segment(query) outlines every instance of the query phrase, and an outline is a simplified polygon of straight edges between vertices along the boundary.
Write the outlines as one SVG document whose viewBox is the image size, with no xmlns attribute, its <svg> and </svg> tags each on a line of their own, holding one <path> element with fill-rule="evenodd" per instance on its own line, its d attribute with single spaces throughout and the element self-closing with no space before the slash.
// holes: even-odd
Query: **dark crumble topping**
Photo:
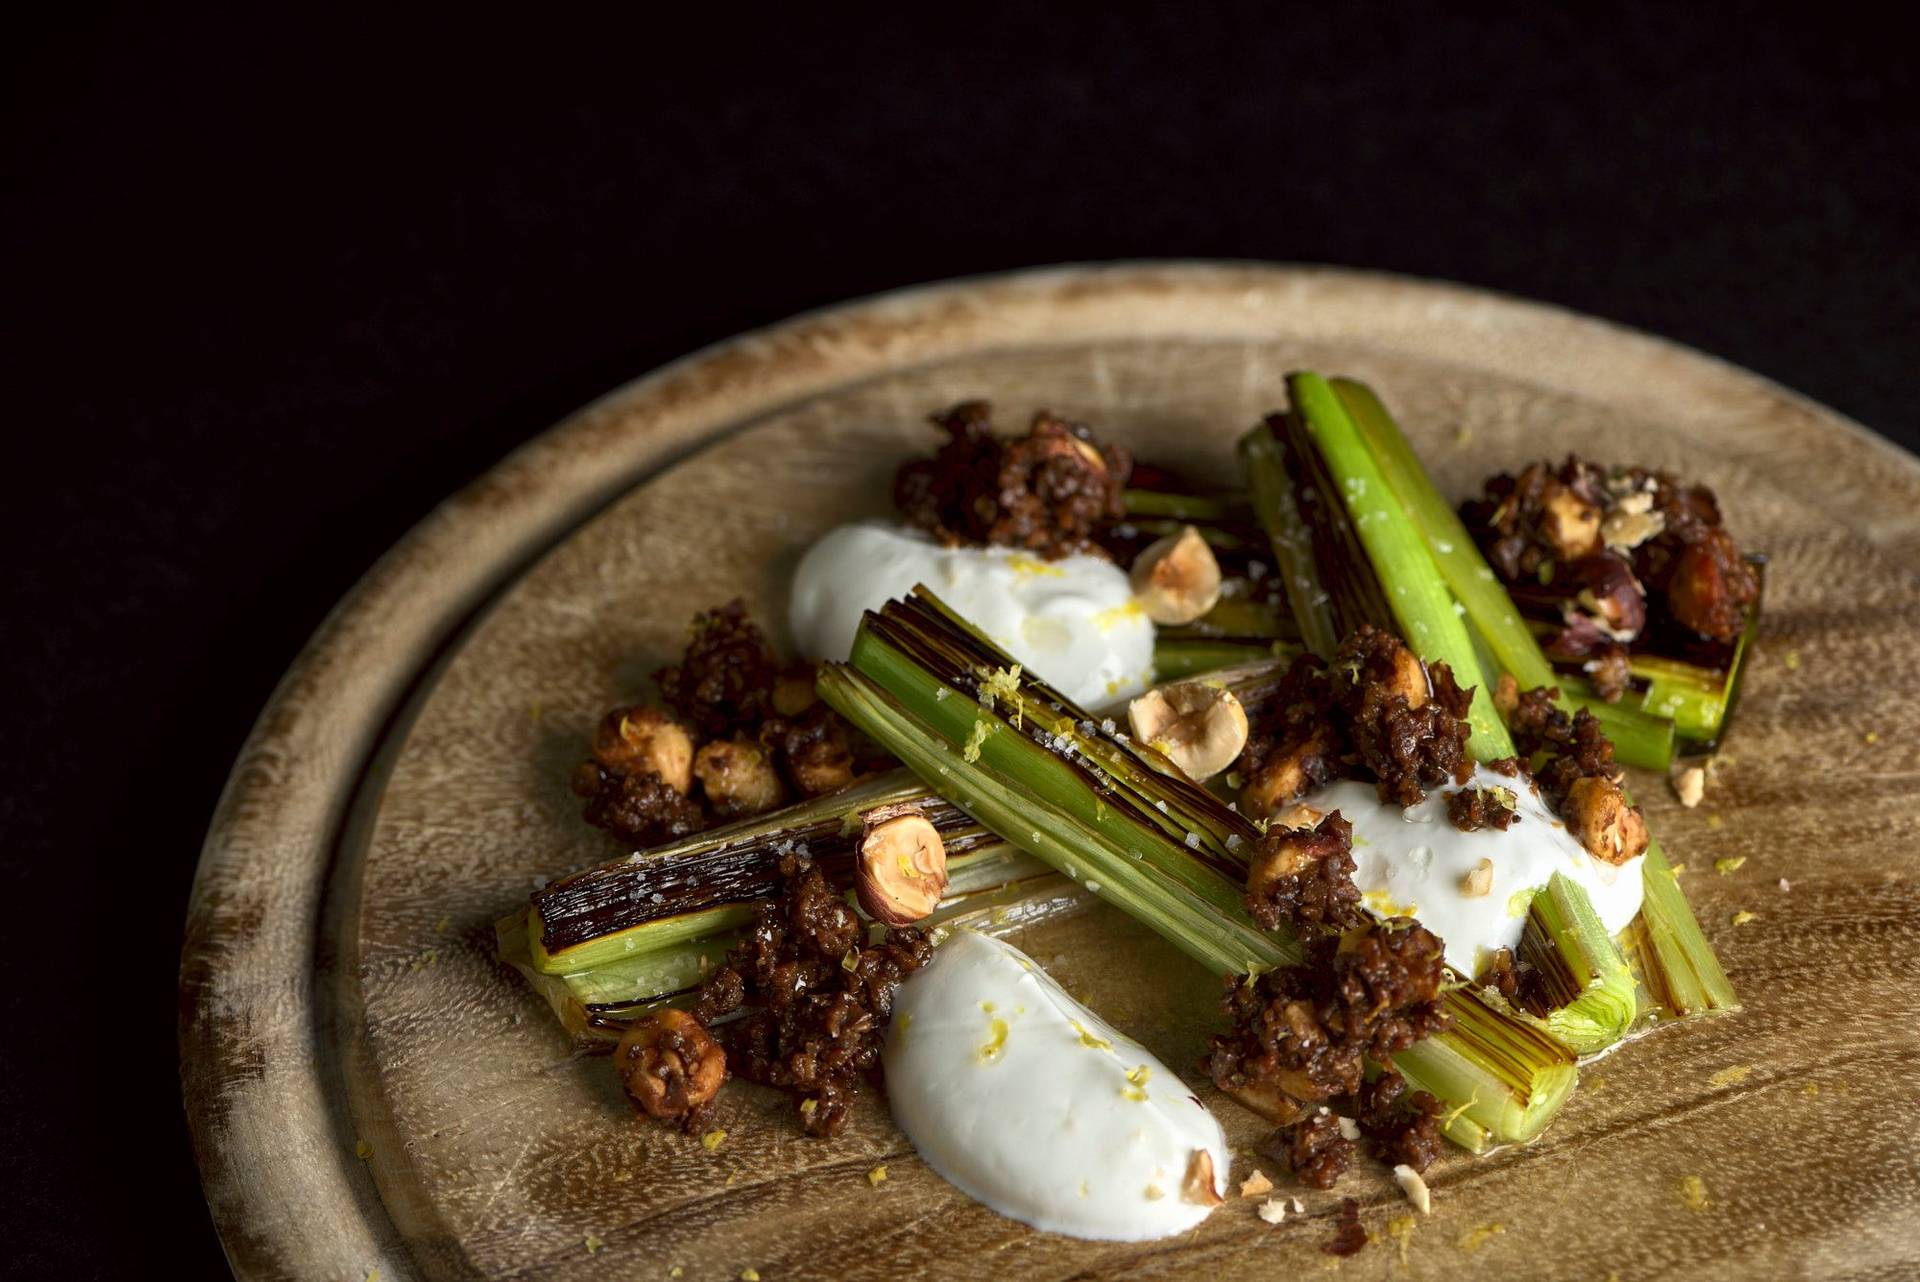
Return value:
<svg viewBox="0 0 1920 1282">
<path fill-rule="evenodd" d="M 1242 810 L 1256 818 L 1271 818 L 1293 799 L 1339 776 L 1372 778 L 1383 802 L 1407 807 L 1423 799 L 1427 787 L 1466 782 L 1473 766 L 1466 749 L 1472 692 L 1459 688 L 1446 664 L 1423 665 L 1395 636 L 1364 624 L 1342 642 L 1329 665 L 1307 655 L 1295 660 L 1250 736 L 1237 767 L 1245 780 L 1240 799 Z"/>
<path fill-rule="evenodd" d="M 1286 923 L 1303 923 L 1339 929 L 1359 923 L 1361 895 L 1352 879 L 1356 866 L 1351 855 L 1351 824 L 1336 810 L 1320 818 L 1312 828 L 1289 828 L 1273 823 L 1258 841 L 1250 863 L 1245 901 L 1250 913 L 1263 929 L 1274 930 Z"/>
<path fill-rule="evenodd" d="M 804 662 L 784 666 L 739 599 L 695 617 L 683 660 L 654 674 L 669 709 L 637 705 L 612 709 L 596 728 L 591 758 L 576 770 L 571 786 L 585 801 L 584 818 L 630 846 L 644 848 L 689 835 L 721 822 L 766 812 L 794 799 L 820 796 L 894 763 L 813 694 L 814 666 Z"/>
<path fill-rule="evenodd" d="M 1103 528 L 1124 518 L 1122 495 L 1132 469 L 1132 456 L 1120 446 L 1098 442 L 1088 428 L 1043 411 L 1036 414 L 1025 437 L 999 437 L 992 430 L 990 404 L 971 400 L 932 418 L 950 437 L 932 458 L 911 460 L 898 470 L 894 490 L 895 505 L 907 521 L 949 545 L 983 545 L 1021 548 L 1050 560 L 1077 553 L 1108 555 L 1096 539 Z"/>
<path fill-rule="evenodd" d="M 1335 1224 L 1333 1236 L 1321 1247 L 1325 1253 L 1337 1257 L 1349 1257 L 1356 1254 L 1366 1246 L 1369 1240 L 1367 1233 L 1359 1218 L 1359 1202 L 1352 1198 L 1344 1198 Z"/>
<path fill-rule="evenodd" d="M 932 946 L 922 931 L 911 927 L 888 928 L 879 943 L 865 943 L 866 926 L 809 859 L 791 854 L 782 859 L 783 888 L 776 898 L 760 907 L 743 940 L 702 984 L 693 1013 L 705 1025 L 745 1009 L 745 1014 L 714 1029 L 725 1047 L 728 1066 L 736 1076 L 793 1093 L 808 1134 L 829 1137 L 840 1132 L 862 1079 L 878 1072 L 884 1030 L 891 1017 L 897 984 L 931 958 Z"/>
<path fill-rule="evenodd" d="M 1510 676 L 1503 676 L 1495 692 L 1495 702 L 1505 718 L 1517 748 L 1537 763 L 1533 775 L 1544 799 L 1562 818 L 1570 831 L 1593 856 L 1614 864 L 1622 864 L 1645 852 L 1650 838 L 1641 811 L 1627 802 L 1621 783 L 1622 772 L 1614 761 L 1614 748 L 1597 719 L 1584 707 L 1570 716 L 1553 700 L 1557 691 L 1541 686 L 1521 693 Z"/>
<path fill-rule="evenodd" d="M 1213 1038 L 1204 1067 L 1218 1087 L 1231 1094 L 1275 1088 L 1304 1103 L 1320 1103 L 1358 1090 L 1367 1058 L 1386 1064 L 1392 1055 L 1451 1024 L 1440 1005 L 1443 973 L 1442 943 L 1422 926 L 1398 922 L 1365 924 L 1339 936 L 1323 936 L 1308 943 L 1305 962 L 1248 979 L 1230 978 L 1224 1006 L 1231 1028 Z"/>
<path fill-rule="evenodd" d="M 1439 1100 L 1425 1091 L 1409 1090 L 1405 1080 L 1395 1069 L 1387 1068 L 1360 1089 L 1353 1098 L 1359 1126 L 1377 1159 L 1388 1166 L 1406 1165 L 1421 1173 L 1430 1167 L 1443 1150 L 1439 1123 L 1443 1110 Z"/>
<path fill-rule="evenodd" d="M 1282 1165 L 1302 1183 L 1317 1189 L 1330 1189 L 1346 1171 L 1356 1150 L 1356 1144 L 1342 1135 L 1336 1116 L 1328 1108 L 1315 1108 L 1298 1121 L 1280 1128 L 1260 1147 L 1260 1151 Z"/>
<path fill-rule="evenodd" d="M 1554 660 L 1581 668 L 1610 702 L 1631 688 L 1626 656 L 1631 645 L 1674 628 L 1711 642 L 1730 643 L 1737 637 L 1759 595 L 1759 578 L 1723 525 L 1716 498 L 1708 487 L 1684 484 L 1668 473 L 1638 467 L 1603 469 L 1570 454 L 1557 468 L 1543 462 L 1487 480 L 1480 498 L 1462 505 L 1462 515 L 1474 538 L 1521 604 L 1537 614 L 1559 616 L 1560 628 L 1545 647 Z"/>
<path fill-rule="evenodd" d="M 1509 789 L 1463 788 L 1447 797 L 1448 819 L 1456 829 L 1467 833 L 1489 827 L 1503 832 L 1519 819 L 1516 808 L 1517 798 Z"/>
<path fill-rule="evenodd" d="M 1501 948 L 1494 953 L 1476 981 L 1482 987 L 1495 991 L 1513 1007 L 1538 1015 L 1545 1015 L 1552 1007 L 1542 976 L 1531 964 L 1516 957 L 1511 949 Z"/>
</svg>

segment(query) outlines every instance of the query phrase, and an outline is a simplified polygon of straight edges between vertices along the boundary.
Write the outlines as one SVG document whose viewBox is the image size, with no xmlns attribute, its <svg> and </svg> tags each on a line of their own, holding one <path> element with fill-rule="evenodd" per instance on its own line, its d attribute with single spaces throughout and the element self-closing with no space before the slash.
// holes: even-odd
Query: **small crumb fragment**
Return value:
<svg viewBox="0 0 1920 1282">
<path fill-rule="evenodd" d="M 888 1179 L 888 1168 L 884 1164 L 872 1168 L 867 1174 L 869 1185 L 876 1188 Z"/>
<path fill-rule="evenodd" d="M 604 1244 L 602 1239 L 591 1233 L 587 1233 L 584 1238 L 585 1250 L 590 1256 L 598 1252 Z"/>
<path fill-rule="evenodd" d="M 1745 925 L 1757 919 L 1757 914 L 1747 910 L 1738 910 L 1730 916 L 1730 924 L 1737 927 Z"/>
<path fill-rule="evenodd" d="M 1708 1194 L 1705 1182 L 1699 1175 L 1688 1175 L 1681 1180 L 1679 1188 L 1679 1198 L 1691 1210 L 1697 1212 L 1704 1211 L 1708 1204 Z"/>
<path fill-rule="evenodd" d="M 1801 660 L 1797 650 L 1788 650 L 1784 656 L 1783 661 L 1785 667 L 1790 671 L 1795 671 L 1799 669 Z"/>
<path fill-rule="evenodd" d="M 1741 868 L 1748 861 L 1746 856 L 1723 857 L 1715 860 L 1715 871 L 1722 875 L 1729 875 Z"/>
<path fill-rule="evenodd" d="M 1494 1237 L 1506 1232 L 1503 1224 L 1495 1222 L 1471 1228 L 1460 1235 L 1456 1242 L 1459 1249 L 1469 1254 L 1475 1253 Z"/>
<path fill-rule="evenodd" d="M 615 1173 L 612 1177 L 612 1182 L 616 1184 L 625 1184 L 631 1182 L 633 1176 L 633 1172 L 624 1170 Z"/>
<path fill-rule="evenodd" d="M 1150 1201 L 1156 1201 L 1164 1198 L 1164 1192 L 1158 1185 L 1148 1185 L 1144 1191 L 1145 1198 Z"/>
<path fill-rule="evenodd" d="M 1802 1089 L 1802 1095 L 1811 1098 L 1819 1095 L 1820 1091 L 1820 1085 L 1816 1082 L 1808 1082 Z"/>
<path fill-rule="evenodd" d="M 1348 1141 L 1358 1141 L 1360 1137 L 1360 1129 L 1356 1120 L 1345 1116 L 1337 1116 L 1336 1122 L 1340 1135 Z"/>
<path fill-rule="evenodd" d="M 1740 1065 L 1729 1067 L 1715 1072 L 1709 1079 L 1709 1085 L 1714 1088 L 1720 1088 L 1745 1081 L 1751 1074 L 1753 1070 L 1751 1066 Z"/>
<path fill-rule="evenodd" d="M 1778 882 L 1778 888 L 1783 892 L 1791 892 L 1791 883 L 1787 878 L 1781 877 Z"/>
<path fill-rule="evenodd" d="M 1296 1214 L 1302 1214 L 1306 1211 L 1304 1203 L 1298 1196 L 1290 1198 L 1289 1203 L 1291 1211 Z"/>
<path fill-rule="evenodd" d="M 1685 872 L 1688 865 L 1684 862 L 1675 863 L 1670 866 L 1670 871 L 1676 878 Z"/>
<path fill-rule="evenodd" d="M 1460 880 L 1459 887 L 1462 897 L 1483 897 L 1490 893 L 1492 884 L 1494 867 L 1491 859 L 1482 857 Z"/>
<path fill-rule="evenodd" d="M 1394 1178 L 1413 1206 L 1422 1214 L 1429 1214 L 1431 1210 L 1431 1193 L 1419 1172 L 1409 1165 L 1401 1164 L 1393 1168 Z"/>
<path fill-rule="evenodd" d="M 442 916 L 436 921 L 435 928 L 436 934 L 443 935 L 447 934 L 451 926 L 451 919 L 447 916 Z"/>
<path fill-rule="evenodd" d="M 354 1150 L 357 1158 L 363 1161 L 369 1160 L 373 1154 L 374 1150 L 370 1142 L 364 1139 L 358 1139 L 355 1144 Z"/>
<path fill-rule="evenodd" d="M 377 1266 L 367 1269 L 364 1275 L 364 1282 L 379 1282 L 380 1275 L 380 1271 Z"/>
<path fill-rule="evenodd" d="M 1864 736 L 1864 742 L 1870 745 L 1878 742 L 1879 736 L 1877 732 L 1873 731 L 1867 731 Z"/>
<path fill-rule="evenodd" d="M 760 1282 L 760 1276 L 757 1270 L 751 1267 L 742 1270 L 739 1276 L 741 1282 Z"/>
<path fill-rule="evenodd" d="M 1280 1199 L 1270 1199 L 1260 1205 L 1257 1209 L 1257 1213 L 1260 1219 L 1270 1225 L 1277 1225 L 1283 1221 L 1287 1213 L 1287 1206 Z"/>
<path fill-rule="evenodd" d="M 1471 444 L 1473 437 L 1473 433 L 1470 427 L 1462 425 L 1456 428 L 1453 437 L 1453 443 L 1456 448 L 1464 448 Z"/>
<path fill-rule="evenodd" d="M 684 1275 L 684 1266 L 675 1265 L 670 1268 L 667 1275 L 671 1279 L 677 1279 Z"/>
<path fill-rule="evenodd" d="M 1673 775 L 1671 781 L 1675 794 L 1684 807 L 1693 808 L 1699 805 L 1704 796 L 1706 781 L 1706 772 L 1703 767 L 1695 765 L 1684 768 Z"/>
<path fill-rule="evenodd" d="M 1724 826 L 1725 820 L 1718 812 L 1709 814 L 1707 821 L 1708 828 L 1712 830 L 1719 830 Z"/>
<path fill-rule="evenodd" d="M 722 1145 L 727 1137 L 727 1132 L 723 1129 L 717 1128 L 703 1134 L 701 1141 L 704 1147 L 709 1151 L 713 1151 Z"/>
<path fill-rule="evenodd" d="M 1251 1176 L 1241 1182 L 1239 1187 L 1240 1195 L 1243 1199 L 1261 1198 L 1272 1191 L 1273 1185 L 1270 1179 L 1261 1171 L 1256 1169 Z"/>
</svg>

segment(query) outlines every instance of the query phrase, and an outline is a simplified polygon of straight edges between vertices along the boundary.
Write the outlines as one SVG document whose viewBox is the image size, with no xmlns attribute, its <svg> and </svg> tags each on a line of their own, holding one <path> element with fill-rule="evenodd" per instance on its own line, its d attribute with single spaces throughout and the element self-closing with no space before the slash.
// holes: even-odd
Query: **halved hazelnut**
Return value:
<svg viewBox="0 0 1920 1282">
<path fill-rule="evenodd" d="M 693 772 L 700 780 L 708 799 L 722 816 L 733 816 L 757 814 L 775 808 L 784 798 L 785 789 L 769 755 L 756 740 L 743 735 L 730 740 L 716 740 L 701 747 L 694 757 Z"/>
<path fill-rule="evenodd" d="M 1494 868 L 1492 861 L 1487 858 L 1481 858 L 1474 867 L 1461 877 L 1459 884 L 1460 893 L 1465 897 L 1483 897 L 1490 893 L 1492 885 Z"/>
<path fill-rule="evenodd" d="M 1209 778 L 1230 766 L 1246 745 L 1250 725 L 1244 708 L 1236 696 L 1224 688 L 1195 680 L 1159 687 L 1136 698 L 1129 704 L 1128 719 L 1134 738 L 1161 751 L 1188 776 L 1198 782 Z"/>
<path fill-rule="evenodd" d="M 944 842 L 934 825 L 917 811 L 888 811 L 884 808 L 869 815 L 856 848 L 856 891 L 861 906 L 873 919 L 891 926 L 903 926 L 923 919 L 935 909 L 945 891 L 948 879 Z"/>
<path fill-rule="evenodd" d="M 1222 581 L 1220 567 L 1210 547 L 1194 527 L 1185 525 L 1178 533 L 1163 537 L 1146 547 L 1136 558 L 1131 569 L 1131 587 L 1151 621 L 1165 625 L 1190 623 L 1207 613 L 1219 600 Z"/>
<path fill-rule="evenodd" d="M 636 1021 L 621 1038 L 614 1053 L 614 1066 L 636 1111 L 658 1119 L 686 1120 L 713 1100 L 726 1076 L 725 1053 L 700 1021 L 687 1011 L 669 1008 L 649 1014 Z"/>
<path fill-rule="evenodd" d="M 1208 1207 L 1220 1205 L 1224 1200 L 1216 1187 L 1213 1160 L 1210 1153 L 1203 1149 L 1195 1149 L 1192 1154 L 1182 1185 L 1182 1199 L 1190 1203 Z"/>
<path fill-rule="evenodd" d="M 1559 560 L 1576 560 L 1598 552 L 1600 545 L 1601 515 L 1598 508 L 1565 485 L 1550 481 L 1542 497 L 1541 531 L 1553 546 Z"/>
<path fill-rule="evenodd" d="M 1297 798 L 1324 781 L 1330 772 L 1330 759 L 1336 748 L 1329 730 L 1317 727 L 1305 740 L 1276 749 L 1247 779 L 1240 792 L 1239 803 L 1242 813 L 1255 820 L 1267 820 L 1286 808 Z"/>
<path fill-rule="evenodd" d="M 1621 865 L 1644 853 L 1649 843 L 1649 836 L 1642 812 L 1628 803 L 1619 784 L 1596 775 L 1577 779 L 1569 789 L 1562 810 L 1569 830 L 1591 855 L 1607 863 Z"/>
<path fill-rule="evenodd" d="M 596 728 L 592 748 L 594 758 L 608 769 L 631 777 L 653 772 L 675 791 L 685 794 L 691 786 L 691 767 L 694 751 L 690 735 L 675 719 L 659 708 L 638 705 L 609 711 Z"/>
<path fill-rule="evenodd" d="M 803 661 L 781 672 L 775 679 L 772 700 L 775 712 L 780 716 L 790 718 L 797 716 L 817 702 L 815 665 Z"/>
</svg>

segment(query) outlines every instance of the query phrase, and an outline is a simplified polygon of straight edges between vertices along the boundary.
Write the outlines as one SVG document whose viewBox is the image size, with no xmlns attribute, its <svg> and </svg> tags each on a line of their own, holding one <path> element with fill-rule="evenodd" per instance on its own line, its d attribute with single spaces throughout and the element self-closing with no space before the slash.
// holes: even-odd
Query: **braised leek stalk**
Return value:
<svg viewBox="0 0 1920 1282">
<path fill-rule="evenodd" d="M 1243 908 L 1242 884 L 1257 829 L 1211 794 L 1169 769 L 1156 753 L 1095 722 L 1047 686 L 1016 674 L 1009 659 L 923 590 L 865 618 L 849 663 L 824 666 L 817 686 L 824 699 L 977 821 L 1145 924 L 1215 973 L 1243 974 L 1296 962 L 1303 953 L 1291 935 L 1260 930 Z M 1445 997 L 1456 1028 L 1395 1056 L 1396 1067 L 1449 1105 L 1448 1135 L 1471 1149 L 1532 1138 L 1552 1117 L 1575 1085 L 1573 1052 L 1461 986 Z"/>
<path fill-rule="evenodd" d="M 1739 1009 L 1739 1000 L 1679 885 L 1677 876 L 1657 842 L 1651 844 L 1643 862 L 1644 897 L 1642 911 L 1624 934 L 1627 952 L 1655 1018 L 1678 1019 Z"/>
<path fill-rule="evenodd" d="M 1540 978 L 1538 1003 L 1523 1007 L 1542 1020 L 1554 1038 L 1582 1055 L 1597 1052 L 1615 1043 L 1631 1028 L 1639 1011 L 1634 977 L 1596 913 L 1583 887 L 1558 872 L 1533 895 L 1517 953 L 1518 960 L 1532 966 Z"/>
<path fill-rule="evenodd" d="M 1298 653 L 1298 646 L 1284 641 L 1258 641 L 1196 637 L 1170 637 L 1164 635 L 1156 641 L 1154 653 L 1154 673 L 1158 682 L 1176 681 L 1213 672 L 1225 667 L 1242 665 L 1272 658 L 1287 659 Z"/>
</svg>

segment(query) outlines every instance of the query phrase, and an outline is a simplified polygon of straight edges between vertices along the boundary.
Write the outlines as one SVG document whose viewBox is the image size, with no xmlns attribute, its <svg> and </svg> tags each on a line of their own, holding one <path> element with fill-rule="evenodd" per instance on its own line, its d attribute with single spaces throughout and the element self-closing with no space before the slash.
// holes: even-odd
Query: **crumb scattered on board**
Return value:
<svg viewBox="0 0 1920 1282">
<path fill-rule="evenodd" d="M 1672 777 L 1671 782 L 1676 796 L 1684 807 L 1691 809 L 1698 806 L 1704 797 L 1706 778 L 1706 771 L 1702 766 L 1694 765 L 1677 771 Z"/>
<path fill-rule="evenodd" d="M 1679 1192 L 1680 1199 L 1687 1208 L 1696 1212 L 1704 1211 L 1708 1204 L 1708 1194 L 1705 1182 L 1699 1175 L 1687 1175 L 1680 1181 Z"/>
<path fill-rule="evenodd" d="M 1400 1164 L 1393 1168 L 1393 1177 L 1411 1204 L 1422 1214 L 1430 1214 L 1432 1207 L 1430 1190 L 1421 1175 L 1410 1165 Z"/>
<path fill-rule="evenodd" d="M 1261 1171 L 1256 1168 L 1251 1175 L 1240 1183 L 1239 1190 L 1240 1197 L 1247 1199 L 1263 1197 L 1272 1191 L 1273 1185 L 1270 1179 Z"/>
<path fill-rule="evenodd" d="M 1739 927 L 1758 919 L 1758 914 L 1747 910 L 1739 910 L 1732 914 L 1730 918 L 1731 925 Z"/>
<path fill-rule="evenodd" d="M 888 1179 L 888 1170 L 886 1165 L 882 1164 L 875 1167 L 867 1172 L 867 1179 L 870 1185 L 876 1188 Z"/>
<path fill-rule="evenodd" d="M 1725 1068 L 1714 1073 L 1709 1079 L 1709 1085 L 1714 1088 L 1720 1088 L 1744 1082 L 1754 1072 L 1750 1065 L 1737 1065 Z"/>
<path fill-rule="evenodd" d="M 1473 1227 L 1467 1230 L 1460 1235 L 1456 1242 L 1459 1249 L 1470 1254 L 1475 1253 L 1484 1246 L 1494 1237 L 1505 1233 L 1504 1224 L 1496 1222 Z"/>
<path fill-rule="evenodd" d="M 1283 1221 L 1287 1213 L 1286 1203 L 1276 1198 L 1262 1203 L 1257 1209 L 1257 1213 L 1260 1219 L 1270 1225 L 1277 1225 Z"/>
<path fill-rule="evenodd" d="M 1747 861 L 1748 856 L 1739 856 L 1723 857 L 1715 860 L 1715 871 L 1721 875 L 1729 875 L 1739 870 Z"/>
</svg>

